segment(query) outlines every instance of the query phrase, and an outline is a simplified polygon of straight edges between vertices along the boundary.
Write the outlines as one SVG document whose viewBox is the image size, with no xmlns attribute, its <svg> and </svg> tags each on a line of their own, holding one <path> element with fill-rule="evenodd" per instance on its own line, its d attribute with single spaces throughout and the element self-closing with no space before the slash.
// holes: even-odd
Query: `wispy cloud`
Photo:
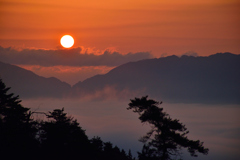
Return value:
<svg viewBox="0 0 240 160">
<path fill-rule="evenodd" d="M 82 47 L 75 48 L 71 49 L 58 49 L 54 50 L 34 49 L 29 49 L 17 50 L 11 47 L 7 48 L 0 47 L 0 61 L 7 63 L 21 65 L 38 65 L 47 67 L 52 66 L 60 66 L 58 65 L 65 66 L 116 66 L 132 61 L 136 61 L 144 59 L 152 58 L 153 56 L 148 52 L 142 52 L 123 54 L 115 51 L 105 50 L 99 55 L 99 51 L 94 52 L 93 50 L 90 52 Z"/>
<path fill-rule="evenodd" d="M 181 55 L 183 56 L 184 55 L 189 56 L 198 57 L 198 53 L 197 53 L 193 51 L 189 51 Z"/>
</svg>

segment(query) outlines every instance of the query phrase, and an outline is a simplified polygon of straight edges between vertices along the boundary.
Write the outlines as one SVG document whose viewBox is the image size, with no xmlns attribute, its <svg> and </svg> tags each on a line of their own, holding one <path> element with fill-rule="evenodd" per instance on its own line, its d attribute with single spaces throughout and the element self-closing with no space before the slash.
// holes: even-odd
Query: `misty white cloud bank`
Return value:
<svg viewBox="0 0 240 160">
<path fill-rule="evenodd" d="M 103 51 L 100 55 L 99 52 L 94 53 L 94 51 L 90 51 L 80 47 L 76 48 L 68 49 L 44 50 L 45 49 L 29 49 L 17 50 L 13 48 L 9 47 L 10 48 L 4 48 L 0 46 L 0 61 L 7 63 L 21 65 L 29 65 L 52 66 L 60 66 L 58 65 L 67 66 L 117 66 L 128 62 L 141 60 L 144 59 L 148 59 L 154 57 L 148 52 L 141 52 L 124 54 L 114 51 L 107 50 Z"/>
</svg>

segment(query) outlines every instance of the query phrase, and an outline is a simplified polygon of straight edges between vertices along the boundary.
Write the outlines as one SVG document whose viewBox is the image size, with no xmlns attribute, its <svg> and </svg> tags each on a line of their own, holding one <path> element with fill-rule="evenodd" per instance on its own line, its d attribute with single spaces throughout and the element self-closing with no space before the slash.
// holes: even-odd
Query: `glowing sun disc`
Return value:
<svg viewBox="0 0 240 160">
<path fill-rule="evenodd" d="M 60 41 L 61 45 L 65 48 L 69 48 L 73 46 L 74 42 L 74 40 L 72 36 L 68 35 L 64 35 L 61 39 Z"/>
</svg>

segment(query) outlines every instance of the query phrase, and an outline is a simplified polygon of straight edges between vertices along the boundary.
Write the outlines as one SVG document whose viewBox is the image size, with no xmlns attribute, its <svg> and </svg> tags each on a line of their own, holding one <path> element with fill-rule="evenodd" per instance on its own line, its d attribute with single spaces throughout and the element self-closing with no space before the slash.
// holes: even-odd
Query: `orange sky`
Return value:
<svg viewBox="0 0 240 160">
<path fill-rule="evenodd" d="M 161 0 L 123 0 L 119 1 L 111 0 L 90 0 L 86 1 L 72 0 L 33 0 L 0 0 L 0 45 L 6 47 L 11 46 L 24 47 L 45 48 L 47 49 L 59 47 L 59 38 L 64 34 L 71 34 L 75 39 L 75 47 L 81 46 L 100 49 L 105 49 L 109 47 L 114 47 L 120 52 L 125 53 L 143 51 L 151 51 L 156 57 L 160 57 L 163 53 L 179 55 L 189 51 L 194 51 L 201 55 L 208 55 L 228 51 L 239 55 L 240 49 L 240 3 L 236 0 L 167 0 L 169 1 Z"/>
<path fill-rule="evenodd" d="M 65 34 L 71 34 L 75 39 L 74 48 L 80 47 L 94 54 L 103 53 L 106 48 L 117 51 L 121 53 L 151 52 L 155 57 L 160 57 L 163 55 L 181 55 L 190 51 L 199 55 L 204 56 L 210 55 L 219 52 L 231 52 L 235 54 L 240 54 L 240 0 L 117 0 L 8 0 L 0 0 L 0 46 L 6 47 L 27 48 L 60 49 L 60 38 Z M 239 109 L 234 106 L 233 109 L 227 106 L 213 108 L 188 105 L 182 104 L 185 108 L 173 106 L 168 106 L 166 111 L 170 114 L 186 123 L 190 130 L 198 138 L 206 142 L 207 146 L 212 148 L 210 156 L 214 155 L 214 150 L 218 156 L 220 152 L 226 153 L 226 149 L 231 148 L 230 155 L 237 153 L 238 141 L 231 136 L 238 132 L 239 128 L 238 117 Z M 120 114 L 111 108 L 114 107 L 120 109 L 127 103 L 121 101 L 121 106 L 112 101 L 105 104 L 101 104 L 97 101 L 88 102 L 87 106 L 90 106 L 90 111 L 83 107 L 82 109 L 73 105 L 84 106 L 86 104 L 73 101 L 69 102 L 56 100 L 59 105 L 52 105 L 52 99 L 49 107 L 42 99 L 35 103 L 27 105 L 25 100 L 26 107 L 38 106 L 49 109 L 56 106 L 73 108 L 74 117 L 81 119 L 81 125 L 87 129 L 87 133 L 97 133 L 99 126 L 106 130 L 110 128 L 119 134 L 118 130 L 114 130 L 112 122 L 113 117 L 119 119 L 123 119 L 121 122 L 125 128 L 128 123 L 127 129 L 138 131 L 129 121 L 128 114 L 132 116 L 130 112 L 125 109 L 124 117 L 115 114 Z M 55 77 L 72 85 L 78 82 L 97 74 L 104 74 L 116 66 L 103 65 L 99 66 L 64 66 L 60 65 L 54 66 L 48 66 L 21 64 L 19 66 L 32 71 L 37 74 L 46 77 Z M 133 137 L 138 138 L 134 132 L 129 132 Z M 102 112 L 109 115 L 103 119 Z M 202 119 L 202 114 L 205 114 L 204 121 Z M 90 125 L 96 123 L 98 121 L 99 125 Z M 0 57 L 0 61 L 4 58 Z"/>
</svg>

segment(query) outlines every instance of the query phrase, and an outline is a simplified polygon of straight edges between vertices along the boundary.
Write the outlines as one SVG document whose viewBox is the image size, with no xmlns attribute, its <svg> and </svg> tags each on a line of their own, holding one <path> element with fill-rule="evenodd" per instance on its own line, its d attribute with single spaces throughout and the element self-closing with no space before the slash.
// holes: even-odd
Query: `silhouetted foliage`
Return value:
<svg viewBox="0 0 240 160">
<path fill-rule="evenodd" d="M 113 160 L 111 159 L 118 160 L 133 160 L 133 158 L 128 155 L 125 154 L 127 153 L 123 150 L 119 151 L 121 150 L 116 146 L 114 148 L 111 142 L 103 142 L 100 137 L 95 137 L 90 140 L 92 148 L 92 154 L 97 155 L 95 156 L 96 160 L 102 159 L 100 160 Z"/>
<path fill-rule="evenodd" d="M 171 160 L 172 156 L 176 156 L 180 155 L 180 151 L 181 147 L 187 148 L 191 156 L 197 156 L 197 152 L 204 154 L 208 154 L 208 149 L 203 146 L 203 142 L 190 140 L 186 136 L 189 132 L 185 126 L 176 119 L 172 119 L 167 113 L 163 112 L 163 108 L 159 108 L 158 105 L 163 104 L 158 102 L 154 100 L 148 98 L 147 96 L 140 98 L 136 98 L 129 103 L 129 107 L 126 109 L 132 109 L 134 112 L 139 114 L 139 118 L 142 123 L 147 123 L 151 125 L 151 130 L 144 136 L 139 140 L 144 143 L 144 145 L 141 153 L 139 153 L 139 160 L 155 160 L 159 159 L 164 160 Z"/>
<path fill-rule="evenodd" d="M 132 150 L 129 150 L 128 155 L 127 155 L 129 159 L 136 159 L 134 158 L 133 157 L 131 151 Z"/>
<path fill-rule="evenodd" d="M 49 113 L 39 112 L 32 112 L 27 108 L 23 107 L 20 103 L 19 97 L 14 95 L 13 93 L 7 94 L 9 90 L 0 78 L 0 158 L 3 159 L 48 159 L 54 160 L 69 159 L 73 159 L 104 160 L 133 160 L 130 152 L 128 156 L 124 150 L 120 150 L 116 145 L 114 148 L 111 142 L 103 142 L 100 137 L 95 137 L 89 140 L 85 132 L 74 118 L 64 113 L 64 108 L 60 109 L 56 109 Z M 33 114 L 44 114 L 48 120 L 39 122 L 33 119 Z"/>
<path fill-rule="evenodd" d="M 139 160 L 158 160 L 159 159 L 155 154 L 155 149 L 151 148 L 148 146 L 144 145 L 141 152 L 138 152 L 138 154 Z"/>
<path fill-rule="evenodd" d="M 35 138 L 36 133 L 35 122 L 31 119 L 31 115 L 28 108 L 23 107 L 20 103 L 19 96 L 14 96 L 14 94 L 12 93 L 6 93 L 8 92 L 10 88 L 6 87 L 6 86 L 2 81 L 0 78 L 0 152 L 1 157 L 8 156 L 9 159 L 14 158 L 15 154 L 16 155 L 23 157 L 27 156 L 23 152 L 29 152 L 29 156 L 33 154 L 37 149 L 37 141 Z"/>
<path fill-rule="evenodd" d="M 127 156 L 125 151 L 124 150 L 120 151 L 120 150 L 117 146 L 113 147 L 111 142 L 108 142 L 104 143 L 103 154 L 104 152 L 104 154 L 102 158 L 102 159 L 107 160 L 113 160 L 111 159 L 118 160 L 130 160 L 128 156 Z"/>
<path fill-rule="evenodd" d="M 76 156 L 76 152 L 77 153 L 82 157 L 86 158 L 89 147 L 90 144 L 87 136 L 86 135 L 84 130 L 80 127 L 78 122 L 71 117 L 67 117 L 67 113 L 64 113 L 64 109 L 56 109 L 52 112 L 49 112 L 46 117 L 50 119 L 50 121 L 44 122 L 42 124 L 40 137 L 41 141 L 41 145 L 43 149 L 48 155 L 48 156 L 52 156 L 54 158 L 63 158 L 63 157 L 67 158 Z M 55 155 L 57 154 L 56 153 L 62 153 L 60 154 Z"/>
<path fill-rule="evenodd" d="M 97 160 L 99 156 L 100 157 L 103 157 L 103 151 L 104 143 L 101 139 L 100 137 L 93 137 L 90 141 L 92 149 L 92 154 L 95 155 L 96 159 Z"/>
</svg>

